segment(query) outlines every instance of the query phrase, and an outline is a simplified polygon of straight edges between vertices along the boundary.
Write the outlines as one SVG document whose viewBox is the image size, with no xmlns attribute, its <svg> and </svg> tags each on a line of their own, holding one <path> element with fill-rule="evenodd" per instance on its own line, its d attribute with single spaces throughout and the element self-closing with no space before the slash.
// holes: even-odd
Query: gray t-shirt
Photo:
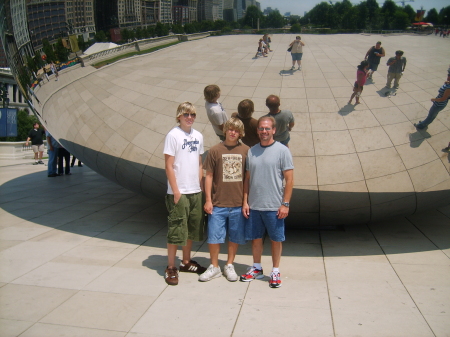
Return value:
<svg viewBox="0 0 450 337">
<path fill-rule="evenodd" d="M 284 194 L 283 180 L 284 176 L 283 171 L 289 170 L 294 168 L 292 156 L 290 151 L 287 147 L 276 141 L 268 147 L 262 147 L 259 142 L 249 150 L 245 169 L 250 171 L 249 194 L 248 202 L 250 209 L 262 211 L 277 211 L 281 205 Z"/>
<path fill-rule="evenodd" d="M 388 73 L 399 73 L 403 72 L 404 67 L 406 66 L 406 62 L 407 62 L 405 57 L 402 57 L 393 64 L 389 66 Z M 396 58 L 397 57 L 392 57 L 388 59 L 387 64 L 388 64 L 395 60 Z"/>
<path fill-rule="evenodd" d="M 281 142 L 286 140 L 289 136 L 289 131 L 288 127 L 290 123 L 294 122 L 294 118 L 292 112 L 288 110 L 281 110 L 279 113 L 275 114 L 270 114 L 270 113 L 264 116 L 272 117 L 275 119 L 276 123 L 276 132 L 274 136 L 274 140 Z"/>
</svg>

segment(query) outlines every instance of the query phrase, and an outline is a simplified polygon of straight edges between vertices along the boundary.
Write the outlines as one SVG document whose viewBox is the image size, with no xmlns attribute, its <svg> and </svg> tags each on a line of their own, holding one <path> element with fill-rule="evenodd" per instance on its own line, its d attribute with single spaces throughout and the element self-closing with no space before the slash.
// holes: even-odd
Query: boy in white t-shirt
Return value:
<svg viewBox="0 0 450 337">
<path fill-rule="evenodd" d="M 207 115 L 210 122 L 211 123 L 216 134 L 219 137 L 221 141 L 225 141 L 225 136 L 223 132 L 223 125 L 228 119 L 227 115 L 221 104 L 217 101 L 220 97 L 220 88 L 216 85 L 209 85 L 204 88 L 205 106 Z"/>
<path fill-rule="evenodd" d="M 165 169 L 168 180 L 168 190 L 165 198 L 166 206 L 169 212 L 168 221 L 167 247 L 168 251 L 168 265 L 165 271 L 165 280 L 168 285 L 178 285 L 178 271 L 175 265 L 175 260 L 178 246 L 182 246 L 182 260 L 180 264 L 180 271 L 201 274 L 207 269 L 190 259 L 193 241 L 203 241 L 204 219 L 202 193 L 201 185 L 203 176 L 202 160 L 201 156 L 204 152 L 203 147 L 203 135 L 192 127 L 197 114 L 195 108 L 190 102 L 184 102 L 178 106 L 176 118 L 179 125 L 171 130 L 166 136 L 164 145 Z"/>
</svg>

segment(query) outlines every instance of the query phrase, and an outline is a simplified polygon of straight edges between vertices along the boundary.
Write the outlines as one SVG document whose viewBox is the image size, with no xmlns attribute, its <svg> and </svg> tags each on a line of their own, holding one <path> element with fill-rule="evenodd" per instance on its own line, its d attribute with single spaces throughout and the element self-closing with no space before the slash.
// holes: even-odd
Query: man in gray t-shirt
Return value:
<svg viewBox="0 0 450 337">
<path fill-rule="evenodd" d="M 253 265 L 245 274 L 241 275 L 240 280 L 246 282 L 264 277 L 261 262 L 263 247 L 262 239 L 266 230 L 272 242 L 272 254 L 273 268 L 270 275 L 269 286 L 273 288 L 281 287 L 281 279 L 279 270 L 282 248 L 282 243 L 285 239 L 284 232 L 284 220 L 289 214 L 289 204 L 293 188 L 293 160 L 289 149 L 273 139 L 277 126 L 274 117 L 263 116 L 259 119 L 257 132 L 261 142 L 249 150 L 246 163 L 246 172 L 244 182 L 244 192 L 242 212 L 248 220 L 246 227 L 246 240 L 252 240 L 252 251 L 254 259 Z M 283 189 L 283 180 L 285 180 L 285 186 Z"/>
<path fill-rule="evenodd" d="M 266 99 L 266 105 L 269 109 L 269 113 L 263 117 L 273 117 L 276 122 L 276 131 L 274 136 L 274 140 L 279 142 L 287 146 L 290 140 L 290 133 L 295 123 L 293 115 L 291 111 L 287 110 L 280 110 L 280 98 L 275 95 L 269 95 Z"/>
<path fill-rule="evenodd" d="M 394 80 L 394 88 L 398 89 L 399 85 L 399 81 L 402 76 L 406 66 L 406 62 L 407 62 L 406 58 L 402 56 L 404 52 L 400 50 L 399 50 L 395 52 L 396 56 L 394 57 L 389 58 L 387 62 L 387 66 L 389 66 L 387 77 L 387 79 L 386 88 L 390 88 L 392 80 Z"/>
</svg>

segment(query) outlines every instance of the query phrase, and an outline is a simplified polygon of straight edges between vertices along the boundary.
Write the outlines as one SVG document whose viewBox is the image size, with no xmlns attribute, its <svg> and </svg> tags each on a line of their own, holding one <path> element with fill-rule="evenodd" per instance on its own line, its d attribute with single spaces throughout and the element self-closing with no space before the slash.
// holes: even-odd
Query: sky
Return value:
<svg viewBox="0 0 450 337">
<path fill-rule="evenodd" d="M 272 7 L 272 9 L 278 8 L 278 9 L 282 15 L 287 12 L 291 12 L 291 15 L 298 15 L 303 16 L 305 11 L 311 10 L 314 6 L 325 0 L 256 0 L 260 2 L 262 11 L 267 7 Z M 428 10 L 434 8 L 439 12 L 441 8 L 445 7 L 450 5 L 449 0 L 414 0 L 414 2 L 409 2 L 406 0 L 404 5 L 411 5 L 412 8 L 416 10 L 423 8 L 424 10 Z M 377 0 L 380 7 L 384 4 L 384 0 Z M 354 4 L 358 4 L 362 1 L 354 0 L 349 0 Z M 400 6 L 402 5 L 399 1 L 396 5 Z"/>
</svg>

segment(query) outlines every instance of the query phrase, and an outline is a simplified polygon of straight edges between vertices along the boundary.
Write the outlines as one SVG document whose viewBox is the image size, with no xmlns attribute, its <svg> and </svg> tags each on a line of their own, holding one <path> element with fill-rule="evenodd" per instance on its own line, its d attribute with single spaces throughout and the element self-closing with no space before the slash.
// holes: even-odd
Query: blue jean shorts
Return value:
<svg viewBox="0 0 450 337">
<path fill-rule="evenodd" d="M 290 135 L 288 135 L 288 137 L 284 140 L 279 142 L 282 144 L 286 146 L 287 146 L 288 142 L 289 144 L 290 139 Z"/>
<path fill-rule="evenodd" d="M 246 220 L 242 213 L 242 207 L 213 207 L 213 211 L 212 214 L 208 214 L 208 244 L 219 244 L 225 242 L 227 230 L 228 228 L 229 241 L 239 244 L 246 244 L 245 235 L 245 224 Z"/>
<path fill-rule="evenodd" d="M 285 230 L 284 219 L 278 219 L 277 215 L 277 211 L 264 211 L 250 210 L 249 220 L 246 227 L 245 236 L 246 240 L 251 240 L 263 238 L 266 229 L 271 240 L 277 242 L 281 242 L 285 241 Z"/>
<path fill-rule="evenodd" d="M 292 61 L 298 61 L 302 60 L 302 57 L 303 53 L 291 53 L 292 59 Z"/>
</svg>

